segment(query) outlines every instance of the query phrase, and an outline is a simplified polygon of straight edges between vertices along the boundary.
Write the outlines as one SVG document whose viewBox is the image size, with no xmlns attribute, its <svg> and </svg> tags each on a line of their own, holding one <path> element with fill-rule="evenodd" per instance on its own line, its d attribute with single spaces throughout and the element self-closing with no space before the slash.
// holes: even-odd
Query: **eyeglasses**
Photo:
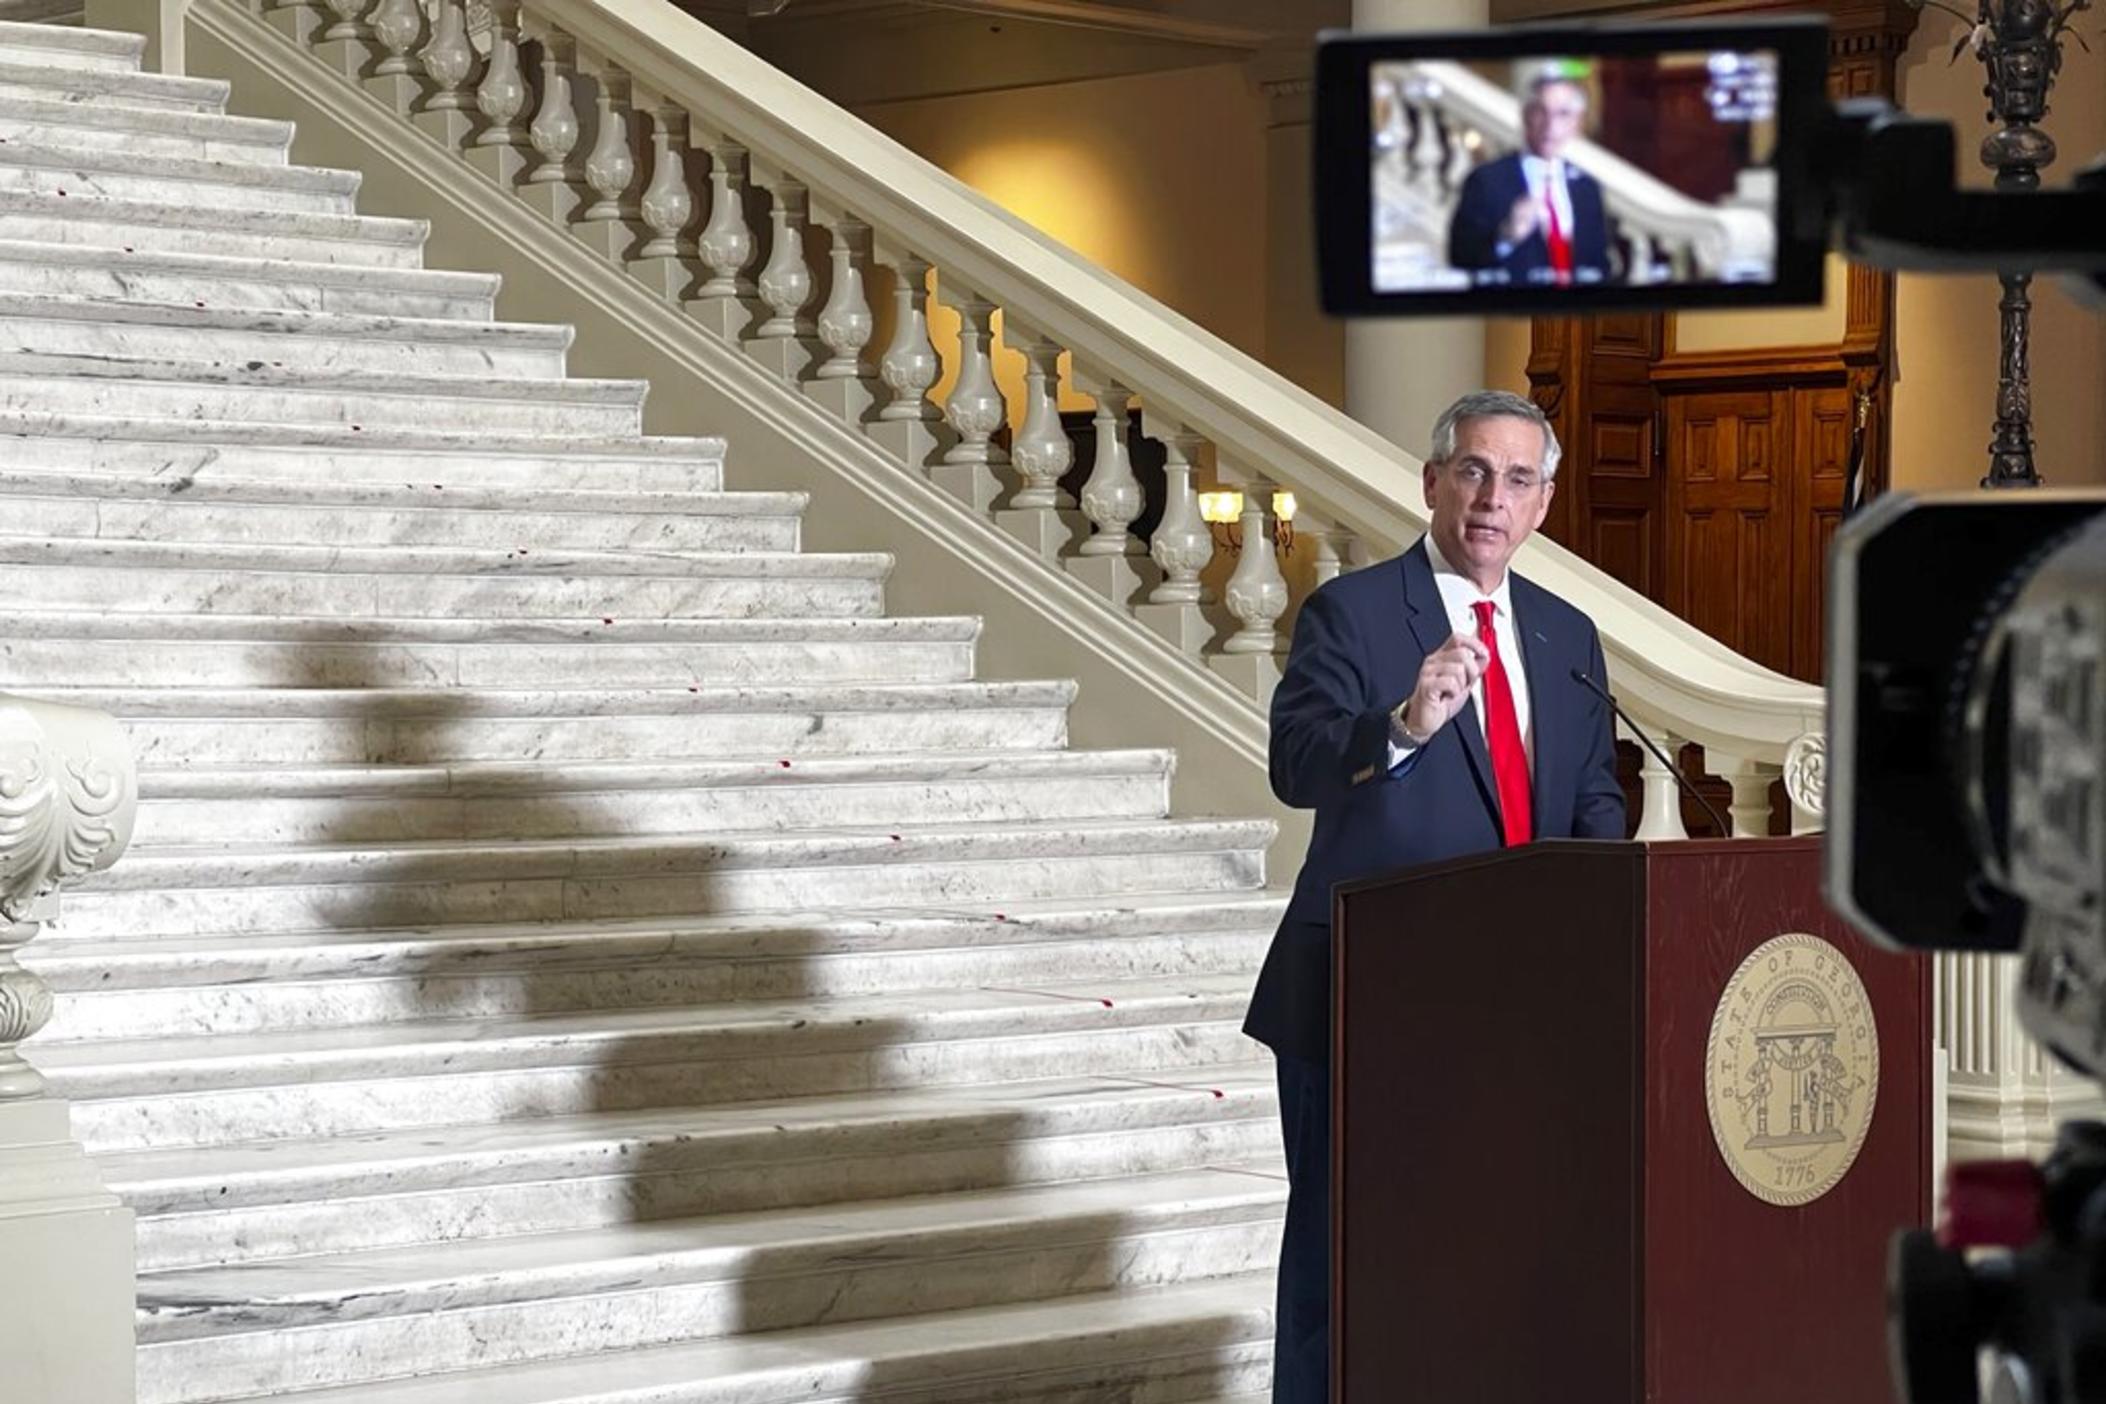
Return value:
<svg viewBox="0 0 2106 1404">
<path fill-rule="evenodd" d="M 1467 461 L 1451 464 L 1446 470 L 1461 484 L 1474 494 L 1482 490 L 1494 474 L 1483 464 Z M 1510 470 L 1499 476 L 1505 487 L 1516 496 L 1524 496 L 1536 490 L 1544 481 L 1543 476 L 1534 470 L 1517 468 Z"/>
</svg>

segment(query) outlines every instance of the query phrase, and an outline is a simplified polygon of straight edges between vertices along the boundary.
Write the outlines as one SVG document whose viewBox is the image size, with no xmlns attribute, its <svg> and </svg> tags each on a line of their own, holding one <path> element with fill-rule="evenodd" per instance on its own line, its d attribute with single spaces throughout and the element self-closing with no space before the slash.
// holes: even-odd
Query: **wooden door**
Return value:
<svg viewBox="0 0 2106 1404">
<path fill-rule="evenodd" d="M 1790 392 L 1764 389 L 1701 392 L 1667 398 L 1670 473 L 1667 484 L 1668 551 L 1665 604 L 1677 614 L 1738 651 L 1774 669 L 1789 670 L 1794 652 L 1793 570 L 1794 505 Z"/>
</svg>

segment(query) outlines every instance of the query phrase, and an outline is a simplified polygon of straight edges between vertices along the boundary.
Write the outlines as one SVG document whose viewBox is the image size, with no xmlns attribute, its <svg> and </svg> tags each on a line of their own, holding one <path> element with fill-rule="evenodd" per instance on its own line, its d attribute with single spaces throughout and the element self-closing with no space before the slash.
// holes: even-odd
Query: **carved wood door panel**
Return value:
<svg viewBox="0 0 2106 1404">
<path fill-rule="evenodd" d="M 1675 466 L 1667 481 L 1668 554 L 1665 603 L 1679 615 L 1740 652 L 1773 668 L 1789 668 L 1793 627 L 1791 567 L 1794 507 L 1790 393 L 1757 389 L 1676 395 L 1667 402 L 1669 461 Z"/>
</svg>

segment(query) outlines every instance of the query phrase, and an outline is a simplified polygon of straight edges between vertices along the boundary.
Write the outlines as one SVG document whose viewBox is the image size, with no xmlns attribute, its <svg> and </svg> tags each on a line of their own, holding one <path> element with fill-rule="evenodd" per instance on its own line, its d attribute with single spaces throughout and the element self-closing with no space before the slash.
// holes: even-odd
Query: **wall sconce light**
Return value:
<svg viewBox="0 0 2106 1404">
<path fill-rule="evenodd" d="M 1236 490 L 1224 489 L 1199 493 L 1200 513 L 1220 545 L 1232 553 L 1240 551 L 1242 544 L 1240 523 L 1245 507 L 1244 493 Z M 1294 536 L 1292 521 L 1298 509 L 1295 496 L 1291 491 L 1280 490 L 1273 493 L 1271 499 L 1271 533 L 1274 543 L 1281 551 L 1292 553 Z"/>
</svg>

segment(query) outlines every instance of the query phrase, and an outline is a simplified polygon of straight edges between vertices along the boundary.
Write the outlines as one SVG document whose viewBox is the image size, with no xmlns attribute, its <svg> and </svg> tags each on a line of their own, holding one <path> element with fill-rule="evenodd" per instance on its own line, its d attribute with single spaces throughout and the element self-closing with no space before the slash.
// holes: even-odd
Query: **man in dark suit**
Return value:
<svg viewBox="0 0 2106 1404">
<path fill-rule="evenodd" d="M 1290 1195 L 1278 1290 L 1274 1404 L 1326 1404 L 1328 1395 L 1331 983 L 1331 892 L 1335 883 L 1455 856 L 1552 837 L 1625 838 L 1625 801 L 1616 777 L 1612 713 L 1571 676 L 1575 668 L 1605 685 L 1603 652 L 1593 623 L 1575 608 L 1509 571 L 1507 563 L 1548 512 L 1560 452 L 1550 425 L 1531 401 L 1505 392 L 1477 392 L 1454 403 L 1437 420 L 1422 483 L 1432 520 L 1425 536 L 1402 556 L 1330 581 L 1305 601 L 1271 711 L 1270 770 L 1273 791 L 1284 804 L 1317 811 L 1308 855 L 1258 981 L 1244 1031 L 1276 1052 Z M 1428 931 L 1411 939 L 1499 941 L 1499 931 Z"/>
<path fill-rule="evenodd" d="M 1448 261 L 1482 283 L 1564 284 L 1606 281 L 1610 273 L 1608 228 L 1600 183 L 1565 157 L 1580 132 L 1588 107 L 1587 89 L 1566 77 L 1550 76 L 1536 80 L 1523 107 L 1524 150 L 1486 162 L 1467 177 L 1449 227 Z"/>
</svg>

